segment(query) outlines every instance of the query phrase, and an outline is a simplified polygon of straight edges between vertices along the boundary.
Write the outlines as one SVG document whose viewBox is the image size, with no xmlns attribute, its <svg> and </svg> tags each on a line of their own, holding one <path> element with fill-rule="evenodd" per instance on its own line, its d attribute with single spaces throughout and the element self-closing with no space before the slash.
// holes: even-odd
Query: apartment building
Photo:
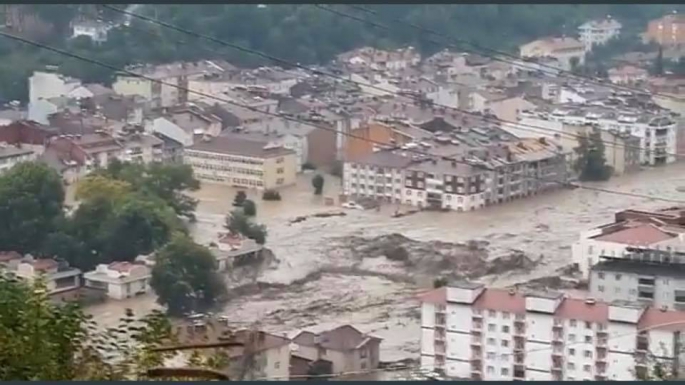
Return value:
<svg viewBox="0 0 685 385">
<path fill-rule="evenodd" d="M 557 38 L 551 37 L 549 38 L 539 39 L 521 46 L 520 47 L 520 56 L 523 58 L 538 58 L 551 57 L 558 61 L 558 65 L 561 70 L 570 71 L 576 65 L 583 65 L 585 61 L 585 45 L 576 39 L 565 37 Z"/>
<path fill-rule="evenodd" d="M 590 277 L 590 268 L 606 257 L 616 258 L 625 258 L 626 253 L 633 248 L 645 248 L 678 251 L 685 251 L 685 228 L 678 225 L 670 224 L 660 219 L 659 211 L 653 215 L 646 212 L 640 213 L 625 212 L 617 214 L 615 222 L 597 227 L 581 233 L 579 239 L 572 246 L 572 262 L 577 265 L 585 280 Z"/>
<path fill-rule="evenodd" d="M 132 297 L 149 292 L 150 288 L 149 284 L 151 277 L 151 272 L 150 268 L 142 264 L 134 264 L 127 262 L 115 262 L 108 264 L 99 264 L 94 271 L 84 273 L 85 286 L 91 288 L 105 291 L 108 297 L 120 300 Z"/>
<path fill-rule="evenodd" d="M 685 310 L 685 253 L 663 250 L 637 248 L 639 249 L 630 249 L 620 258 L 605 257 L 598 263 L 591 268 L 590 274 L 589 287 L 592 297 L 609 302 L 620 300 L 639 303 L 660 308 L 664 307 L 671 310 Z"/>
<path fill-rule="evenodd" d="M 591 51 L 596 46 L 604 45 L 612 39 L 617 38 L 620 34 L 622 26 L 619 22 L 609 17 L 602 20 L 594 20 L 586 22 L 578 27 L 579 39 L 584 45 L 587 52 Z"/>
<path fill-rule="evenodd" d="M 64 161 L 73 163 L 82 168 L 81 174 L 87 173 L 97 168 L 106 168 L 113 159 L 121 159 L 124 154 L 124 146 L 115 137 L 103 132 L 97 132 L 97 133 L 81 135 L 60 135 L 51 139 L 47 147 L 49 151 L 53 151 Z"/>
<path fill-rule="evenodd" d="M 379 357 L 379 350 L 381 339 L 361 332 L 352 326 L 344 325 L 334 329 L 317 334 L 307 331 L 303 331 L 293 338 L 292 342 L 297 346 L 296 351 L 298 356 L 314 362 L 321 360 L 326 360 L 332 362 L 332 373 L 354 372 L 377 369 L 380 362 Z"/>
<path fill-rule="evenodd" d="M 652 367 L 651 359 L 655 356 L 668 368 L 672 367 L 682 374 L 681 330 L 685 330 L 685 312 L 673 311 L 621 302 L 608 303 L 595 300 L 570 298 L 555 292 L 525 293 L 514 290 L 484 288 L 482 284 L 462 282 L 421 294 L 421 366 L 443 371 L 447 377 L 478 380 L 562 381 L 567 380 L 634 380 Z"/>
<path fill-rule="evenodd" d="M 612 83 L 622 85 L 630 85 L 630 86 L 646 81 L 649 77 L 648 71 L 642 68 L 630 65 L 622 65 L 608 70 L 609 79 Z"/>
<path fill-rule="evenodd" d="M 577 126 L 584 126 L 588 125 L 595 126 L 602 130 L 613 131 L 624 134 L 628 134 L 640 138 L 640 163 L 653 166 L 671 163 L 677 160 L 675 156 L 678 136 L 678 123 L 665 111 L 651 109 L 647 110 L 638 108 L 630 110 L 618 106 L 613 107 L 596 105 L 592 106 L 570 105 L 547 111 L 532 111 L 522 112 L 522 118 L 534 118 L 540 120 L 554 121 Z"/>
<path fill-rule="evenodd" d="M 192 167 L 197 178 L 203 181 L 259 190 L 279 188 L 291 185 L 296 182 L 297 166 L 297 156 L 295 152 L 280 146 L 269 146 L 268 142 L 250 141 L 242 138 L 238 135 L 224 136 L 214 138 L 206 137 L 184 151 L 184 162 Z"/>
<path fill-rule="evenodd" d="M 647 29 L 644 35 L 645 40 L 655 42 L 662 46 L 673 47 L 682 46 L 685 42 L 685 15 L 675 14 L 666 15 L 659 19 L 651 20 L 648 24 Z"/>
<path fill-rule="evenodd" d="M 37 160 L 37 154 L 31 149 L 27 147 L 19 147 L 0 143 L 0 175 L 6 172 L 19 163 Z"/>
</svg>

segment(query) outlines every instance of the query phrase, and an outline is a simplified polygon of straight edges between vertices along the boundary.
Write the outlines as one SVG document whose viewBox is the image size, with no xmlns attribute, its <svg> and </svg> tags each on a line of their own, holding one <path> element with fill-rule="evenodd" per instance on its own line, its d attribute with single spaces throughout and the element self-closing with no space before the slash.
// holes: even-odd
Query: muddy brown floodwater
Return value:
<svg viewBox="0 0 685 385">
<path fill-rule="evenodd" d="M 552 274 L 557 269 L 570 263 L 570 246 L 577 238 L 580 231 L 612 220 L 615 211 L 628 208 L 657 208 L 676 204 L 580 189 L 560 191 L 468 213 L 446 213 L 424 212 L 400 218 L 392 218 L 395 207 L 384 207 L 380 212 L 346 211 L 347 216 L 309 219 L 298 223 L 289 223 L 294 218 L 338 209 L 324 206 L 321 197 L 312 196 L 311 175 L 302 175 L 297 187 L 284 190 L 282 202 L 262 202 L 255 193 L 247 193 L 259 203 L 257 220 L 268 227 L 268 245 L 281 262 L 276 267 L 265 272 L 259 281 L 287 285 L 276 289 L 268 289 L 232 300 L 223 310 L 238 325 L 251 325 L 257 323 L 266 330 L 291 334 L 303 329 L 316 331 L 347 323 L 384 338 L 380 359 L 387 361 L 418 357 L 420 329 L 418 324 L 419 308 L 414 295 L 422 288 L 415 284 L 378 275 L 367 275 L 328 269 L 346 265 L 331 249 L 334 240 L 347 236 L 370 237 L 396 233 L 421 241 L 465 242 L 469 240 L 483 240 L 489 242 L 489 257 L 495 258 L 517 250 L 542 261 L 531 271 L 483 277 L 482 281 L 491 285 L 502 286 L 522 282 Z M 685 201 L 685 194 L 676 190 L 685 184 L 685 163 L 613 179 L 609 182 L 587 185 L 629 193 L 643 194 Z M 197 212 L 198 222 L 192 226 L 192 232 L 198 242 L 207 243 L 216 239 L 217 232 L 221 231 L 225 215 L 230 211 L 235 190 L 217 185 L 207 185 L 193 195 L 200 200 Z M 122 303 L 112 302 L 89 309 L 97 318 L 106 323 L 113 323 L 126 306 L 141 311 L 152 306 L 154 299 L 149 296 Z M 340 184 L 335 178 L 327 176 L 324 195 L 332 196 L 338 193 Z M 394 267 L 392 261 L 374 260 L 374 271 L 382 270 L 385 263 L 390 272 Z M 292 281 L 304 279 L 301 283 L 288 286 Z"/>
</svg>

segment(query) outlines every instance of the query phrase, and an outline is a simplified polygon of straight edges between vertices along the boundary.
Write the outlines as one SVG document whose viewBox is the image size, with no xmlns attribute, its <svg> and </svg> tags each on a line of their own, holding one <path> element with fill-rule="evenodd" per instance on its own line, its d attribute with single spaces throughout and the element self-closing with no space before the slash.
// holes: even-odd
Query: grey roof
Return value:
<svg viewBox="0 0 685 385">
<path fill-rule="evenodd" d="M 685 279 L 685 264 L 661 264 L 637 261 L 614 259 L 616 260 L 606 260 L 594 265 L 591 269 L 592 271 L 629 273 L 638 275 L 659 276 L 675 277 Z"/>
<path fill-rule="evenodd" d="M 236 135 L 228 135 L 226 136 L 197 140 L 194 145 L 187 149 L 192 150 L 226 154 L 230 154 L 258 158 L 270 158 L 280 156 L 296 154 L 295 152 L 289 149 L 283 147 L 267 148 L 267 141 L 262 142 L 243 139 Z"/>
<path fill-rule="evenodd" d="M 21 148 L 13 146 L 0 146 L 0 159 L 4 159 L 9 158 L 25 155 L 33 153 L 33 151 L 27 148 Z"/>
<path fill-rule="evenodd" d="M 370 340 L 380 341 L 380 338 L 366 335 L 362 333 L 357 329 L 349 325 L 344 325 L 332 330 L 318 334 L 320 346 L 326 349 L 338 351 L 348 351 L 361 347 L 366 340 Z M 309 332 L 302 332 L 293 339 L 294 343 L 304 346 L 316 346 L 316 334 Z"/>
<path fill-rule="evenodd" d="M 379 167 L 394 168 L 404 168 L 408 166 L 412 161 L 411 157 L 405 156 L 400 155 L 390 151 L 380 151 L 371 154 L 356 161 L 354 163 L 362 164 L 371 165 Z"/>
<path fill-rule="evenodd" d="M 480 283 L 466 281 L 460 280 L 457 280 L 449 282 L 448 287 L 455 288 L 471 290 L 482 288 L 484 287 L 484 284 Z"/>
<path fill-rule="evenodd" d="M 532 297 L 548 299 L 559 299 L 563 297 L 565 293 L 553 291 L 532 291 L 527 293 L 526 292 L 526 297 Z"/>
</svg>

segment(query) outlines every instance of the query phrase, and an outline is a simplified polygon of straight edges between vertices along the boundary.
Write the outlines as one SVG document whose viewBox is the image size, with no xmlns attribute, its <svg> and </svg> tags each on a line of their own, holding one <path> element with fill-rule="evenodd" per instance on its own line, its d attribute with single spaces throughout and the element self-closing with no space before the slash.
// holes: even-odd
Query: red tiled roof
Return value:
<svg viewBox="0 0 685 385">
<path fill-rule="evenodd" d="M 675 237 L 675 236 L 665 232 L 654 226 L 649 224 L 643 224 L 637 226 L 628 228 L 611 233 L 594 237 L 593 239 L 601 241 L 626 244 L 636 246 L 645 246 L 671 239 Z"/>
<path fill-rule="evenodd" d="M 581 299 L 566 298 L 562 302 L 555 314 L 556 317 L 566 319 L 573 319 L 587 322 L 604 323 L 608 321 L 608 311 L 609 307 L 607 303 L 597 301 L 591 304 L 585 300 Z"/>
<path fill-rule="evenodd" d="M 526 312 L 525 301 L 525 297 L 520 293 L 514 291 L 513 295 L 510 291 L 501 289 L 485 289 L 475 302 L 473 306 L 474 308 L 484 310 L 491 310 L 514 313 L 523 314 Z"/>
<path fill-rule="evenodd" d="M 447 290 L 446 287 L 442 287 L 436 289 L 424 292 L 418 295 L 419 301 L 436 304 L 446 304 L 446 294 Z"/>
<path fill-rule="evenodd" d="M 685 312 L 681 311 L 662 311 L 662 310 L 650 307 L 643 314 L 638 323 L 638 329 L 642 330 L 646 329 L 651 330 L 667 330 L 672 331 L 685 330 Z"/>
<path fill-rule="evenodd" d="M 15 251 L 9 251 L 7 252 L 0 252 L 0 262 L 8 262 L 14 260 L 23 258 L 22 257 L 22 255 Z"/>
</svg>

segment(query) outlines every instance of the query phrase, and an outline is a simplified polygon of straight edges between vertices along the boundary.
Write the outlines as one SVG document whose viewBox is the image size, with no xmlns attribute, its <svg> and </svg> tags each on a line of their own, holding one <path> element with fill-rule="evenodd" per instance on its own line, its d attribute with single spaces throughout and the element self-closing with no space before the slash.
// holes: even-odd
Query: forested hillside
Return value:
<svg viewBox="0 0 685 385">
<path fill-rule="evenodd" d="M 578 25 L 590 19 L 610 15 L 623 23 L 627 32 L 633 34 L 642 31 L 648 21 L 683 5 L 619 4 L 603 5 L 581 4 L 497 5 L 493 4 L 397 5 L 371 5 L 365 7 L 378 13 L 374 16 L 344 5 L 330 6 L 340 11 L 390 27 L 383 29 L 322 10 L 312 5 L 178 5 L 145 5 L 136 11 L 181 27 L 266 52 L 278 57 L 305 64 L 326 62 L 339 53 L 359 46 L 370 45 L 382 48 L 412 45 L 427 54 L 445 47 L 434 43 L 438 38 L 426 35 L 408 26 L 395 23 L 393 19 L 403 20 L 461 40 L 470 41 L 489 48 L 514 52 L 516 46 L 528 40 L 551 34 L 574 35 Z M 188 36 L 182 33 L 133 18 L 129 27 L 119 27 L 110 32 L 110 39 L 102 45 L 94 45 L 87 37 L 67 41 L 69 20 L 79 16 L 98 14 L 96 6 L 32 5 L 32 9 L 42 18 L 55 26 L 55 33 L 50 36 L 49 43 L 62 46 L 81 54 L 118 66 L 144 62 L 163 62 L 218 57 L 246 66 L 265 64 L 255 57 Z M 27 98 L 26 77 L 35 69 L 48 64 L 59 64 L 63 72 L 91 81 L 110 81 L 111 71 L 0 39 L 0 97 L 3 101 Z M 101 7 L 98 16 L 111 20 L 121 20 L 123 15 Z"/>
</svg>

